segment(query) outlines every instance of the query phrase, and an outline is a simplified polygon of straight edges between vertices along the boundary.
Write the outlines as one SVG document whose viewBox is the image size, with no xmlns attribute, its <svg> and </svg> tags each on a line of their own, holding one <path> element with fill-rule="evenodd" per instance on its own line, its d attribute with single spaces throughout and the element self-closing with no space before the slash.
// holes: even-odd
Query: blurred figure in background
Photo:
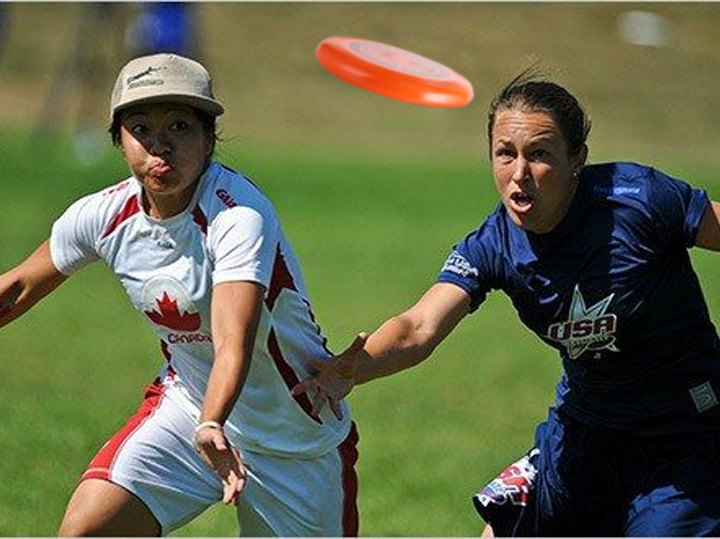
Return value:
<svg viewBox="0 0 720 539">
<path fill-rule="evenodd" d="M 92 2 L 79 8 L 77 32 L 64 54 L 36 124 L 36 135 L 53 134 L 70 127 L 75 158 L 82 164 L 91 165 L 97 162 L 110 150 L 105 134 L 105 128 L 98 120 L 104 109 L 105 81 L 111 78 L 116 65 L 130 58 L 162 52 L 179 54 L 186 57 L 200 59 L 200 26 L 197 6 L 191 2 L 160 2 L 129 4 L 110 2 Z M 0 60 L 2 52 L 3 22 L 3 4 L 0 3 Z"/>
<path fill-rule="evenodd" d="M 199 34 L 199 25 L 196 5 L 191 2 L 149 2 L 139 4 L 139 11 L 129 23 L 126 33 L 126 43 L 131 57 L 142 56 L 157 53 L 173 53 L 197 59 L 201 58 Z"/>
</svg>

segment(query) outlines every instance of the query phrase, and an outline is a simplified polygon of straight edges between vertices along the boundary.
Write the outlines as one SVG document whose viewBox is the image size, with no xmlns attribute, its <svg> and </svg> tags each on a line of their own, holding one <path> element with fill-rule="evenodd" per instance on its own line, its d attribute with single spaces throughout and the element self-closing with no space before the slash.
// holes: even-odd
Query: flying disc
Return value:
<svg viewBox="0 0 720 539">
<path fill-rule="evenodd" d="M 419 55 L 397 47 L 373 41 L 349 37 L 331 37 L 321 41 L 316 50 L 316 56 L 325 69 L 342 80 L 366 90 L 388 97 L 416 104 L 439 107 L 460 107 L 469 103 L 474 96 L 472 84 L 461 75 L 444 65 Z"/>
</svg>

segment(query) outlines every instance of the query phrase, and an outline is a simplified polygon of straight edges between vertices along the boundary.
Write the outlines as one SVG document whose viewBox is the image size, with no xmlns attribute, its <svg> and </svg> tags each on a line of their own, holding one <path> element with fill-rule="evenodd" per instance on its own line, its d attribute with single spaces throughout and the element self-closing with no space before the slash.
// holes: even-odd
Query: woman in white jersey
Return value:
<svg viewBox="0 0 720 539">
<path fill-rule="evenodd" d="M 135 307 L 158 335 L 164 363 L 156 380 L 148 387 L 140 410 L 96 453 L 71 499 L 59 531 L 60 535 L 163 535 L 181 526 L 218 501 L 236 505 L 242 536 L 357 536 L 356 431 L 344 404 L 315 418 L 308 396 L 293 396 L 289 389 L 309 373 L 308 358 L 330 354 L 311 310 L 297 261 L 285 238 L 271 204 L 250 180 L 212 160 L 215 143 L 215 121 L 224 108 L 213 96 L 209 74 L 198 62 L 176 55 L 160 54 L 133 59 L 120 71 L 111 99 L 112 138 L 122 151 L 133 176 L 76 202 L 54 223 L 50 238 L 22 263 L 0 276 L 0 327 L 18 317 L 82 267 L 101 258 L 117 276 Z"/>
</svg>

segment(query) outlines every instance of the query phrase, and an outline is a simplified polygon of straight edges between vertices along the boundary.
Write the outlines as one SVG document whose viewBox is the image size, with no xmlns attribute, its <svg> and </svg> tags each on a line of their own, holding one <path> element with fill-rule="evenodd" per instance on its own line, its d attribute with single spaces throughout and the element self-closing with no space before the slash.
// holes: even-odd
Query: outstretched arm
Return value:
<svg viewBox="0 0 720 539">
<path fill-rule="evenodd" d="M 357 384 L 387 376 L 411 367 L 428 358 L 434 350 L 457 325 L 469 311 L 470 299 L 466 292 L 455 285 L 444 283 L 438 283 L 431 287 L 414 306 L 402 313 L 387 320 L 371 335 L 358 355 L 358 362 L 355 378 Z"/>
<path fill-rule="evenodd" d="M 313 413 L 318 414 L 326 402 L 338 418 L 341 418 L 340 402 L 352 389 L 355 385 L 396 373 L 418 364 L 429 357 L 438 344 L 450 333 L 470 310 L 470 297 L 464 290 L 452 284 L 438 283 L 431 287 L 413 307 L 383 323 L 372 335 L 360 334 L 349 348 L 331 360 L 310 360 L 314 374 L 300 382 L 293 390 L 294 395 L 303 392 L 313 393 Z"/>
<path fill-rule="evenodd" d="M 204 399 L 199 425 L 195 435 L 195 446 L 200 454 L 222 479 L 224 487 L 223 501 L 229 504 L 236 502 L 238 494 L 244 489 L 246 472 L 239 453 L 229 442 L 223 433 L 222 426 L 239 396 L 245 381 L 249 368 L 263 301 L 264 287 L 254 282 L 237 281 L 218 284 L 214 288 L 212 298 L 212 335 L 215 355 Z"/>
<path fill-rule="evenodd" d="M 20 264 L 0 276 L 0 327 L 4 326 L 27 311 L 40 300 L 51 292 L 68 278 L 56 269 L 51 259 L 49 241 L 44 241 L 38 249 Z"/>
</svg>

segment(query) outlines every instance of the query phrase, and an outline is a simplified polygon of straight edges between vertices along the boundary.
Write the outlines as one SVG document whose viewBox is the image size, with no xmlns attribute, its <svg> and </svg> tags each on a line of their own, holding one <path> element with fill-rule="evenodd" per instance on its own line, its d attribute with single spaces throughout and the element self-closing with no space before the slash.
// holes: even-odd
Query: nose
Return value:
<svg viewBox="0 0 720 539">
<path fill-rule="evenodd" d="M 524 183 L 531 178 L 529 164 L 528 160 L 522 157 L 523 156 L 518 156 L 515 161 L 514 166 L 513 173 L 511 179 L 514 183 L 519 184 Z"/>
<path fill-rule="evenodd" d="M 171 152 L 172 146 L 169 137 L 163 131 L 157 131 L 151 138 L 147 149 L 150 154 L 158 156 L 166 155 Z"/>
</svg>

